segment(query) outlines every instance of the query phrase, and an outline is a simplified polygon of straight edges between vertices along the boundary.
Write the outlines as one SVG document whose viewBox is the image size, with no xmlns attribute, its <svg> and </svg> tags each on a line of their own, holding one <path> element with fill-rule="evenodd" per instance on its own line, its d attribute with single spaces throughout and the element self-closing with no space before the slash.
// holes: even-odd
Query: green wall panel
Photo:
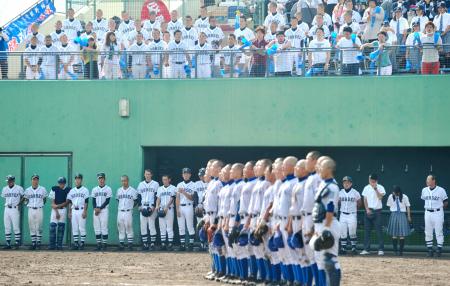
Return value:
<svg viewBox="0 0 450 286">
<path fill-rule="evenodd" d="M 446 132 L 450 123 L 450 117 L 447 110 L 450 105 L 448 86 L 450 75 L 436 76 L 348 77 L 332 78 L 292 78 L 205 80 L 109 81 L 0 81 L 0 152 L 73 152 L 73 173 L 80 172 L 85 175 L 85 185 L 91 190 L 96 184 L 95 174 L 100 171 L 106 172 L 108 183 L 115 193 L 120 184 L 120 174 L 129 174 L 131 185 L 136 186 L 142 178 L 143 146 L 360 146 L 450 146 L 450 132 Z M 130 102 L 130 118 L 118 117 L 118 100 L 126 97 Z M 116 240 L 116 212 L 112 211 L 110 221 L 111 239 Z M 0 159 L 0 169 L 2 177 L 16 168 Z M 63 170 L 49 169 L 49 188 Z M 93 243 L 92 228 L 92 211 L 88 218 L 89 241 Z M 135 218 L 135 233 L 139 232 L 137 212 Z M 110 208 L 117 207 L 114 200 Z"/>
</svg>

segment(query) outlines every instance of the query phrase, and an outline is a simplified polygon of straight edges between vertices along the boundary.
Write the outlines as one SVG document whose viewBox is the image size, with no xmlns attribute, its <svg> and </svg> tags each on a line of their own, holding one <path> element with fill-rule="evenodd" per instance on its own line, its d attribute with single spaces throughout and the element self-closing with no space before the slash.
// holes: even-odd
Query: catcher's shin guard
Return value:
<svg viewBox="0 0 450 286">
<path fill-rule="evenodd" d="M 327 285 L 334 286 L 338 286 L 340 285 L 341 275 L 341 270 L 336 267 L 337 262 L 336 261 L 336 256 L 333 255 L 329 253 L 326 253 L 324 263 L 326 274 Z"/>
</svg>

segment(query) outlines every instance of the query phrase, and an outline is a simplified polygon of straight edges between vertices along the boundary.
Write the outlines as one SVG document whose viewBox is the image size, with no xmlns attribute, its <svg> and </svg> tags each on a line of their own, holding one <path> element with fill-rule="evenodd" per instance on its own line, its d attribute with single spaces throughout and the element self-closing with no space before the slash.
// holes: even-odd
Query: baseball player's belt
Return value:
<svg viewBox="0 0 450 286">
<path fill-rule="evenodd" d="M 341 214 L 350 215 L 351 214 L 355 214 L 355 212 L 350 212 L 352 213 L 346 212 L 341 212 Z"/>
<path fill-rule="evenodd" d="M 295 220 L 301 220 L 302 216 L 300 215 L 296 215 L 298 216 L 292 216 L 292 219 Z"/>
<path fill-rule="evenodd" d="M 28 207 L 35 210 L 42 208 L 43 207 Z"/>
<path fill-rule="evenodd" d="M 276 219 L 287 219 L 287 217 L 285 216 L 276 216 Z"/>
<path fill-rule="evenodd" d="M 251 217 L 254 218 L 259 217 L 260 214 L 259 213 L 255 213 L 254 215 L 253 213 Z"/>
<path fill-rule="evenodd" d="M 123 212 L 129 212 L 131 210 L 129 209 L 123 209 L 119 211 Z"/>
<path fill-rule="evenodd" d="M 17 208 L 17 206 L 8 205 L 7 207 L 10 208 Z"/>
<path fill-rule="evenodd" d="M 214 212 L 207 212 L 208 215 L 212 215 L 216 213 Z"/>
<path fill-rule="evenodd" d="M 85 208 L 83 207 L 75 207 L 74 210 L 82 210 Z"/>
<path fill-rule="evenodd" d="M 431 212 L 437 212 L 441 210 L 439 209 L 426 209 L 426 211 Z"/>
<path fill-rule="evenodd" d="M 148 202 L 147 204 L 143 204 L 143 206 L 149 206 Z"/>
<path fill-rule="evenodd" d="M 242 219 L 247 217 L 250 215 L 247 213 L 243 213 L 241 214 L 240 215 L 240 219 Z"/>
<path fill-rule="evenodd" d="M 192 204 L 193 203 L 189 203 L 185 204 L 181 204 L 180 206 L 191 206 Z"/>
<path fill-rule="evenodd" d="M 185 63 L 183 62 L 171 62 L 174 64 L 179 64 L 180 65 Z"/>
</svg>

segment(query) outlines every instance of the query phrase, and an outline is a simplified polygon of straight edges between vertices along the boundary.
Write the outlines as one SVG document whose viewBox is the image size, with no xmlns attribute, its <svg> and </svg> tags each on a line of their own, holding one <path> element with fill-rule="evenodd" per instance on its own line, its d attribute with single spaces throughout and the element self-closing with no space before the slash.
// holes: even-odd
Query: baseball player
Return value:
<svg viewBox="0 0 450 286">
<path fill-rule="evenodd" d="M 58 20 L 55 24 L 55 31 L 50 34 L 52 38 L 53 43 L 55 46 L 59 46 L 60 44 L 60 38 L 64 33 L 62 29 L 62 21 Z"/>
<path fill-rule="evenodd" d="M 144 251 L 151 249 L 153 250 L 155 246 L 157 232 L 156 231 L 155 221 L 157 216 L 156 205 L 156 197 L 159 186 L 158 182 L 152 180 L 153 172 L 149 169 L 144 170 L 144 180 L 140 182 L 137 189 L 138 195 L 138 202 L 140 213 L 140 221 L 141 237 Z M 150 216 L 143 216 L 143 210 L 145 209 L 150 210 L 151 213 Z M 150 233 L 150 241 L 148 237 Z"/>
<path fill-rule="evenodd" d="M 195 183 L 190 180 L 191 176 L 191 170 L 188 168 L 183 168 L 182 171 L 183 182 L 181 182 L 177 185 L 176 202 L 177 218 L 179 231 L 180 241 L 180 246 L 179 250 L 184 252 L 186 243 L 185 237 L 186 235 L 186 228 L 187 226 L 189 237 L 188 245 L 187 247 L 189 251 L 192 251 L 193 247 L 195 232 L 193 222 L 194 224 L 193 199 L 193 195 L 195 188 Z"/>
<path fill-rule="evenodd" d="M 294 169 L 295 175 L 298 180 L 295 184 L 292 191 L 291 206 L 289 213 L 288 226 L 288 230 L 292 231 L 292 234 L 296 234 L 297 232 L 301 231 L 302 225 L 302 211 L 304 195 L 304 188 L 306 180 L 308 177 L 308 173 L 306 169 L 306 160 L 302 159 L 297 162 Z M 294 283 L 298 285 L 305 284 L 308 280 L 308 274 L 306 270 L 307 265 L 304 258 L 304 249 L 300 249 L 298 252 L 296 249 L 288 248 L 291 252 L 293 260 L 293 266 Z"/>
<path fill-rule="evenodd" d="M 199 180 L 195 182 L 195 186 L 193 198 L 194 202 L 195 226 L 199 221 L 203 220 L 204 212 L 203 202 L 207 185 L 206 180 L 206 168 L 200 168 L 198 174 Z M 202 241 L 200 248 L 200 250 L 206 250 L 206 246 Z M 196 237 L 196 240 L 199 240 L 199 237 Z"/>
<path fill-rule="evenodd" d="M 103 42 L 106 34 L 108 30 L 108 21 L 104 18 L 103 17 L 103 12 L 101 9 L 97 9 L 96 14 L 96 18 L 92 21 L 93 25 L 93 32 L 96 34 L 98 43 L 102 43 Z"/>
<path fill-rule="evenodd" d="M 2 190 L 1 196 L 5 199 L 4 212 L 4 220 L 5 236 L 6 244 L 2 249 L 11 249 L 11 234 L 13 230 L 14 232 L 15 249 L 18 249 L 21 243 L 20 218 L 20 210 L 19 210 L 21 201 L 24 194 L 24 189 L 20 186 L 15 184 L 15 177 L 12 175 L 7 175 L 6 178 L 7 185 Z"/>
<path fill-rule="evenodd" d="M 223 77 L 230 77 L 233 72 L 233 77 L 238 77 L 240 72 L 235 72 L 239 70 L 239 65 L 241 61 L 242 54 L 239 51 L 239 47 L 236 43 L 236 37 L 233 33 L 228 36 L 228 45 L 222 48 L 221 57 L 221 71 Z"/>
<path fill-rule="evenodd" d="M 67 11 L 67 19 L 63 20 L 63 23 L 62 28 L 64 32 L 68 37 L 69 40 L 71 41 L 77 37 L 80 36 L 81 32 L 83 29 L 81 24 L 79 20 L 74 18 L 75 13 L 73 8 L 69 8 Z"/>
<path fill-rule="evenodd" d="M 444 241 L 443 229 L 444 217 L 444 213 L 443 209 L 448 207 L 448 198 L 446 190 L 436 184 L 436 175 L 429 175 L 426 180 L 427 187 L 422 189 L 421 198 L 424 202 L 425 214 L 424 213 L 425 227 L 425 240 L 428 251 L 428 257 L 434 257 L 433 240 L 433 232 L 435 233 L 437 245 L 437 250 L 436 254 L 439 258 L 442 252 L 442 248 Z"/>
<path fill-rule="evenodd" d="M 59 58 L 59 71 L 58 78 L 61 79 L 71 79 L 70 75 L 68 74 L 73 73 L 73 68 L 72 64 L 74 63 L 74 52 L 76 51 L 74 45 L 70 44 L 68 41 L 67 35 L 66 34 L 62 34 L 60 40 L 59 53 L 60 51 Z"/>
<path fill-rule="evenodd" d="M 358 191 L 352 188 L 352 178 L 348 176 L 345 176 L 342 181 L 343 181 L 343 186 L 344 188 L 340 190 L 339 195 L 339 205 L 340 215 L 339 219 L 341 232 L 340 233 L 341 250 L 341 254 L 346 254 L 347 246 L 347 241 L 349 237 L 351 244 L 351 250 L 353 254 L 356 254 L 357 231 L 357 210 L 360 205 L 361 207 L 361 197 Z"/>
<path fill-rule="evenodd" d="M 107 246 L 108 236 L 108 223 L 109 213 L 108 209 L 111 197 L 112 197 L 112 191 L 110 187 L 105 184 L 106 177 L 105 173 L 97 173 L 98 186 L 92 189 L 92 200 L 94 212 L 93 215 L 93 220 L 94 230 L 96 238 L 97 246 L 96 251 L 106 250 Z"/>
<path fill-rule="evenodd" d="M 36 37 L 37 39 L 37 44 L 39 47 L 43 45 L 44 45 L 45 37 L 44 35 L 39 32 L 39 24 L 37 23 L 33 23 L 30 28 L 31 29 L 31 33 L 28 33 L 25 39 L 25 44 L 26 42 L 27 47 L 31 44 L 30 42 L 33 37 Z"/>
<path fill-rule="evenodd" d="M 150 63 L 150 57 L 146 53 L 148 50 L 148 46 L 144 42 L 144 37 L 142 33 L 138 32 L 136 36 L 136 42 L 129 47 L 128 51 L 128 66 L 130 70 L 131 68 L 132 75 L 134 79 L 144 79 L 148 72 L 148 67 Z"/>
<path fill-rule="evenodd" d="M 154 11 L 150 11 L 149 15 L 149 19 L 143 22 L 143 29 L 145 29 L 149 35 L 151 41 L 154 39 L 153 34 L 153 30 L 157 28 L 158 32 L 161 30 L 160 23 L 156 18 L 156 12 Z"/>
<path fill-rule="evenodd" d="M 134 24 L 135 25 L 135 29 L 130 32 L 129 32 L 127 40 L 128 40 L 130 46 L 137 42 L 137 34 L 142 34 L 143 38 L 143 40 L 146 44 L 150 42 L 150 35 L 146 30 L 142 28 L 141 22 L 140 20 L 136 20 Z"/>
<path fill-rule="evenodd" d="M 202 32 L 206 32 L 205 31 L 209 25 L 209 18 L 207 15 L 207 10 L 206 6 L 201 6 L 200 9 L 200 16 L 195 22 L 194 26 L 196 29 L 198 33 Z"/>
<path fill-rule="evenodd" d="M 167 43 L 160 38 L 161 34 L 160 30 L 156 28 L 153 28 L 152 34 L 153 40 L 149 45 L 148 47 L 149 51 L 152 51 L 150 58 L 150 66 L 154 76 L 159 77 L 162 71 L 161 70 L 162 65 L 160 64 L 163 62 L 164 56 L 163 51 L 167 49 Z"/>
<path fill-rule="evenodd" d="M 156 209 L 158 212 L 158 220 L 160 229 L 160 233 L 161 249 L 164 250 L 166 249 L 166 244 L 168 250 L 172 250 L 173 239 L 174 235 L 173 229 L 174 215 L 173 206 L 174 208 L 174 197 L 176 196 L 177 190 L 175 186 L 171 185 L 171 177 L 168 175 L 162 175 L 162 181 L 163 185 L 158 188 L 157 194 Z M 166 237 L 167 239 L 167 245 L 166 242 Z"/>
<path fill-rule="evenodd" d="M 319 176 L 316 172 L 316 166 L 318 159 L 321 155 L 319 151 L 312 151 L 307 154 L 306 159 L 306 169 L 309 175 L 305 182 L 304 189 L 304 194 L 302 210 L 303 215 L 302 228 L 303 237 L 305 244 L 305 253 L 308 260 L 309 264 L 306 268 L 306 272 L 308 273 L 307 278 L 308 278 L 307 285 L 311 285 L 313 276 L 316 284 L 319 285 L 319 277 L 317 265 L 315 261 L 314 252 L 310 247 L 308 243 L 314 233 L 314 226 L 312 218 L 312 212 L 314 205 L 315 201 L 315 197 L 316 191 L 321 180 Z"/>
<path fill-rule="evenodd" d="M 214 16 L 210 16 L 212 17 L 209 17 L 209 21 L 210 25 L 207 27 L 205 32 L 206 34 L 208 44 L 210 44 L 212 48 L 217 50 L 220 49 L 222 42 L 224 38 L 224 34 L 221 28 L 217 26 L 217 20 Z M 220 67 L 220 55 L 215 55 L 214 57 L 213 64 L 214 68 L 213 75 L 217 74 Z"/>
<path fill-rule="evenodd" d="M 284 16 L 277 12 L 277 3 L 275 2 L 270 2 L 269 5 L 269 12 L 265 19 L 264 24 L 264 25 L 268 31 L 269 30 L 271 23 L 274 22 L 278 24 L 278 28 L 276 29 L 279 31 L 284 29 L 282 28 L 286 25 Z"/>
<path fill-rule="evenodd" d="M 41 59 L 41 55 L 37 53 L 39 50 L 38 44 L 37 46 L 38 41 L 37 37 L 32 37 L 30 40 L 30 44 L 25 50 L 24 56 L 24 60 L 26 67 L 26 72 L 25 76 L 27 80 L 38 79 L 40 78 L 40 74 L 39 70 L 40 70 Z"/>
<path fill-rule="evenodd" d="M 306 33 L 303 29 L 298 26 L 298 21 L 297 17 L 291 17 L 291 27 L 285 32 L 285 36 L 292 46 L 292 49 L 298 50 L 305 46 L 304 44 L 304 40 L 306 37 Z M 293 62 L 297 75 L 301 75 L 302 69 L 302 65 L 304 61 L 302 57 L 302 52 L 295 52 L 290 54 L 293 58 Z"/>
<path fill-rule="evenodd" d="M 165 67 L 170 69 L 169 77 L 172 78 L 178 78 L 178 79 L 186 77 L 186 73 L 185 68 L 186 60 L 190 63 L 190 58 L 186 51 L 189 49 L 185 43 L 180 40 L 182 35 L 180 30 L 176 30 L 174 33 L 174 40 L 170 41 L 167 48 L 168 54 L 165 58 Z"/>
<path fill-rule="evenodd" d="M 59 177 L 57 181 L 58 185 L 52 187 L 48 197 L 51 199 L 51 205 L 52 207 L 50 219 L 49 244 L 49 250 L 62 250 L 63 239 L 64 237 L 66 220 L 67 216 L 67 203 L 68 205 L 67 197 L 70 190 L 66 183 L 66 177 Z"/>
<path fill-rule="evenodd" d="M 193 22 L 193 21 L 192 17 L 188 15 L 188 16 L 185 17 L 185 26 L 181 29 L 182 35 L 182 41 L 186 43 L 188 47 L 189 50 L 193 50 L 196 45 L 199 36 L 199 32 L 192 26 Z"/>
<path fill-rule="evenodd" d="M 176 10 L 172 10 L 170 14 L 171 19 L 168 24 L 167 27 L 167 31 L 170 33 L 172 41 L 174 38 L 175 40 L 175 31 L 181 31 L 183 28 L 183 23 L 182 18 L 178 18 L 178 13 Z"/>
<path fill-rule="evenodd" d="M 69 205 L 68 217 L 71 221 L 73 240 L 72 250 L 83 250 L 85 242 L 86 236 L 86 224 L 87 210 L 89 199 L 89 192 L 87 188 L 82 185 L 83 175 L 78 172 L 75 176 L 75 187 L 70 190 L 67 196 L 67 198 Z"/>
<path fill-rule="evenodd" d="M 198 44 L 195 47 L 196 52 L 195 56 L 196 60 L 196 74 L 197 78 L 211 78 L 211 59 L 215 56 L 211 53 L 212 47 L 207 42 L 206 34 L 202 31 L 199 36 Z"/>
<path fill-rule="evenodd" d="M 32 245 L 30 246 L 30 250 L 40 249 L 42 236 L 43 208 L 45 204 L 47 195 L 46 189 L 39 185 L 39 175 L 35 174 L 31 178 L 31 186 L 25 190 L 24 195 L 24 199 L 26 200 L 28 209 L 28 221 Z"/>
<path fill-rule="evenodd" d="M 247 20 L 245 16 L 242 16 L 240 17 L 239 28 L 234 31 L 234 35 L 238 38 L 242 37 L 246 37 L 244 38 L 249 41 L 253 41 L 255 39 L 255 35 L 253 31 L 247 27 Z"/>
<path fill-rule="evenodd" d="M 334 174 L 336 166 L 333 159 L 328 157 L 318 162 L 320 164 L 318 168 L 322 180 L 320 183 L 316 193 L 316 201 L 313 210 L 314 234 L 309 243 L 310 247 L 317 251 L 316 260 L 318 264 L 321 285 L 325 285 L 336 286 L 340 285 L 341 275 L 340 266 L 338 260 L 338 251 L 339 247 L 338 240 L 340 233 L 339 223 L 337 219 L 337 207 L 339 199 L 339 188 L 334 178 Z M 331 246 L 320 246 L 320 241 L 329 240 L 333 242 Z"/>
<path fill-rule="evenodd" d="M 52 44 L 52 39 L 50 35 L 45 36 L 45 45 L 41 46 L 39 50 L 42 53 L 41 56 L 42 61 L 40 65 L 41 70 L 43 79 L 55 79 L 56 77 L 56 66 L 57 52 L 58 54 L 59 50 L 57 47 Z"/>
<path fill-rule="evenodd" d="M 298 159 L 292 156 L 284 158 L 282 165 L 282 173 L 285 178 L 280 186 L 277 194 L 278 198 L 274 206 L 276 215 L 275 218 L 276 222 L 275 229 L 281 231 L 284 245 L 287 246 L 288 230 L 287 227 L 289 211 L 291 206 L 292 198 L 292 191 L 294 186 L 298 181 L 294 175 L 294 169 Z M 288 247 L 278 249 L 281 261 L 281 270 L 284 280 L 293 283 L 294 279 L 294 270 L 293 268 L 294 260 Z"/>
<path fill-rule="evenodd" d="M 133 227 L 133 219 L 132 215 L 134 206 L 137 205 L 138 193 L 133 187 L 129 186 L 129 179 L 127 175 L 123 175 L 121 178 L 121 182 L 122 186 L 118 189 L 116 195 L 116 199 L 118 203 L 118 214 L 117 221 L 119 236 L 119 250 L 121 251 L 125 249 L 125 238 L 127 238 L 127 246 L 129 251 L 133 251 L 133 240 L 134 236 Z"/>
<path fill-rule="evenodd" d="M 123 42 L 122 42 L 125 46 L 125 48 L 128 48 L 128 42 L 125 40 L 129 39 L 129 33 L 135 29 L 135 24 L 133 20 L 130 20 L 129 13 L 126 11 L 122 11 L 122 21 L 119 26 L 118 29 L 120 35 L 121 35 Z"/>
</svg>

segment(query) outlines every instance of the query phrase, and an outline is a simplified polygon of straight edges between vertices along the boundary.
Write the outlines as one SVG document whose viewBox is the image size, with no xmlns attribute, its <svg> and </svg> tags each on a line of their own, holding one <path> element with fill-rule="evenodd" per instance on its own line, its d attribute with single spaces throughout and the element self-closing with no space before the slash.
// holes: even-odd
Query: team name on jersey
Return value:
<svg viewBox="0 0 450 286">
<path fill-rule="evenodd" d="M 34 193 L 30 195 L 28 195 L 26 196 L 30 199 L 42 199 L 44 196 L 41 194 L 36 194 L 38 193 L 34 194 Z"/>
<path fill-rule="evenodd" d="M 197 39 L 193 36 L 195 35 L 188 34 L 184 34 L 182 38 L 184 40 L 190 40 L 194 41 Z"/>
<path fill-rule="evenodd" d="M 64 25 L 64 30 L 78 30 L 78 26 L 76 25 L 66 25 L 68 24 Z"/>
<path fill-rule="evenodd" d="M 341 202 L 356 202 L 356 198 L 354 197 L 340 197 Z"/>
<path fill-rule="evenodd" d="M 20 197 L 20 194 L 18 193 L 7 193 L 3 196 L 6 198 L 10 198 L 15 197 L 13 198 Z"/>
<path fill-rule="evenodd" d="M 209 39 L 213 38 L 216 39 L 220 39 L 220 35 L 216 33 L 212 32 L 208 32 L 207 34 L 207 38 Z"/>
<path fill-rule="evenodd" d="M 122 31 L 123 34 L 127 34 L 135 29 L 132 27 L 126 27 L 128 28 L 124 28 Z"/>
<path fill-rule="evenodd" d="M 107 196 L 107 192 L 101 192 L 99 191 L 94 194 L 96 198 L 97 197 L 106 197 Z"/>
<path fill-rule="evenodd" d="M 72 193 L 71 196 L 73 198 L 85 198 L 86 196 L 86 194 L 84 193 L 79 192 L 81 193 Z"/>
<path fill-rule="evenodd" d="M 440 201 L 442 200 L 441 197 L 437 196 L 429 195 L 426 196 L 425 195 L 423 199 L 425 200 L 429 200 Z"/>
<path fill-rule="evenodd" d="M 128 194 L 119 194 L 117 197 L 117 199 L 122 200 L 120 199 L 125 199 L 134 200 L 132 195 Z"/>
<path fill-rule="evenodd" d="M 106 27 L 100 26 L 94 26 L 93 29 L 94 32 L 101 31 L 106 33 L 108 30 Z"/>
<path fill-rule="evenodd" d="M 183 47 L 178 47 L 179 46 L 170 49 L 173 51 L 185 51 L 185 48 Z"/>
<path fill-rule="evenodd" d="M 168 191 L 163 191 L 165 192 L 161 192 L 160 195 L 163 196 L 172 196 L 172 193 Z"/>
</svg>

